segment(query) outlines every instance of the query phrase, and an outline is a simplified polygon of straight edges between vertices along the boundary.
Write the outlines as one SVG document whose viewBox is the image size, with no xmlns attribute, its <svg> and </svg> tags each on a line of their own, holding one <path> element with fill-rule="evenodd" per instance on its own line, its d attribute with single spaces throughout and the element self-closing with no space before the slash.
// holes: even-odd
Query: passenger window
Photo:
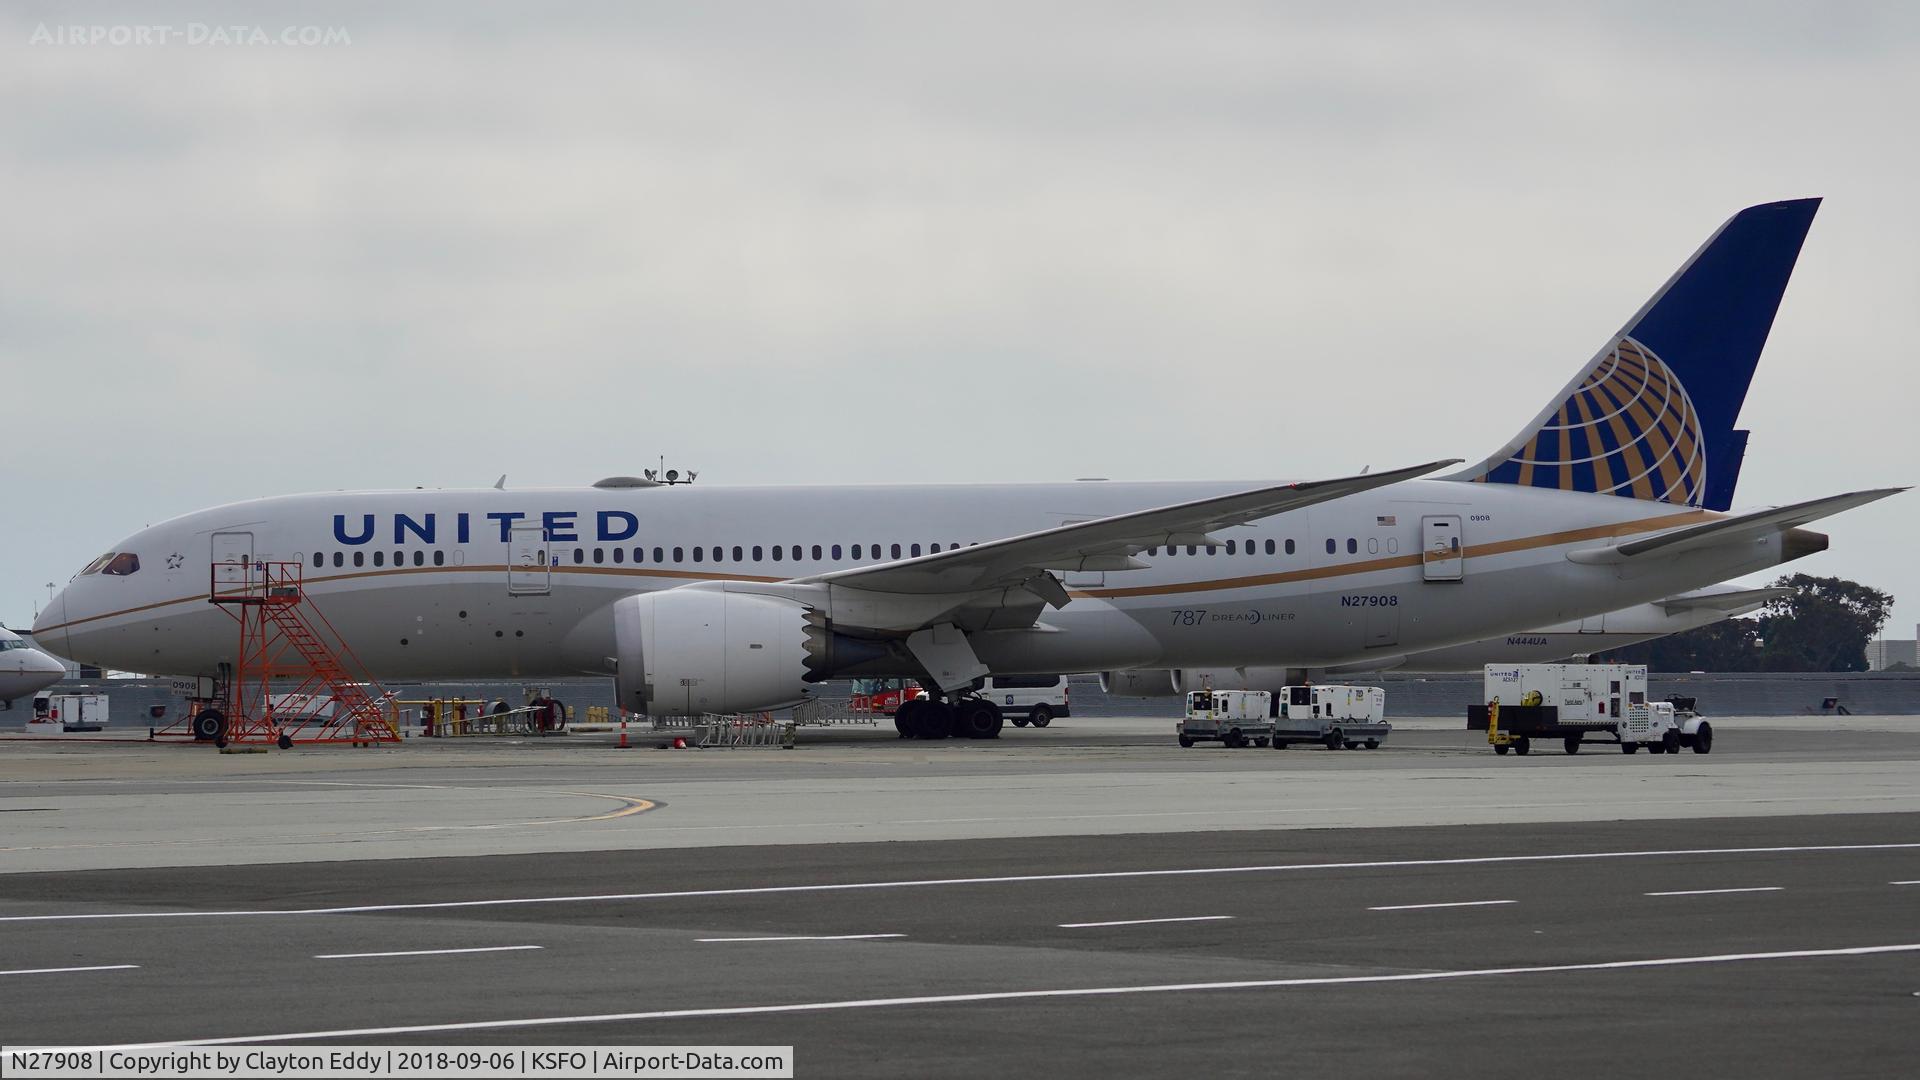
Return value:
<svg viewBox="0 0 1920 1080">
<path fill-rule="evenodd" d="M 779 545 L 774 545 L 771 550 L 772 560 L 778 562 L 783 560 L 783 548 Z"/>
<path fill-rule="evenodd" d="M 332 556 L 332 565 L 337 568 L 343 566 L 343 553 L 339 552 L 335 552 Z"/>
<path fill-rule="evenodd" d="M 584 553 L 584 549 L 580 548 L 574 548 L 572 555 L 572 560 L 576 565 L 584 563 L 585 559 Z"/>
<path fill-rule="evenodd" d="M 1230 555 L 1237 554 L 1237 540 L 1230 540 L 1225 543 L 1226 553 Z"/>
<path fill-rule="evenodd" d="M 831 558 L 837 562 L 842 559 L 842 546 L 838 544 L 834 544 L 831 548 Z"/>
<path fill-rule="evenodd" d="M 373 555 L 373 566 L 380 567 L 384 566 L 384 551 L 376 551 Z"/>
<path fill-rule="evenodd" d="M 939 554 L 942 550 L 942 544 L 935 542 L 930 545 L 929 550 L 929 554 Z"/>
<path fill-rule="evenodd" d="M 1284 547 L 1285 553 L 1289 555 L 1295 554 L 1296 548 L 1294 539 L 1286 539 Z"/>
<path fill-rule="evenodd" d="M 664 548 L 656 546 L 652 552 L 654 564 L 659 564 L 665 562 L 664 555 Z"/>
<path fill-rule="evenodd" d="M 598 548 L 594 548 L 592 556 L 594 564 L 602 564 L 604 561 L 604 549 Z"/>
<path fill-rule="evenodd" d="M 693 549 L 693 561 L 698 564 L 704 560 L 705 548 L 696 545 Z"/>
<path fill-rule="evenodd" d="M 612 561 L 616 564 L 620 564 L 624 562 L 625 554 L 625 549 L 618 548 L 614 548 L 611 555 Z"/>
<path fill-rule="evenodd" d="M 1159 548 L 1156 546 L 1149 548 L 1147 552 L 1149 556 L 1157 557 L 1159 554 Z"/>
<path fill-rule="evenodd" d="M 1349 537 L 1346 546 L 1348 554 L 1356 554 L 1358 549 L 1356 538 Z"/>
<path fill-rule="evenodd" d="M 324 554 L 316 552 L 313 558 L 313 564 L 317 569 L 324 565 L 325 559 Z"/>
<path fill-rule="evenodd" d="M 422 550 L 415 550 L 413 553 L 413 564 L 416 566 L 423 566 L 425 562 L 425 552 Z"/>
<path fill-rule="evenodd" d="M 672 550 L 672 561 L 677 564 L 682 562 L 684 557 L 684 548 L 676 546 Z"/>
<path fill-rule="evenodd" d="M 444 566 L 446 557 L 445 551 L 436 549 L 434 553 L 433 560 L 435 566 Z"/>
<path fill-rule="evenodd" d="M 365 553 L 361 551 L 357 551 L 353 553 L 353 564 L 357 567 L 361 567 L 365 565 Z"/>
<path fill-rule="evenodd" d="M 898 559 L 902 557 L 902 548 L 900 544 L 895 543 L 891 545 L 891 555 L 893 559 Z"/>
<path fill-rule="evenodd" d="M 753 562 L 757 562 L 764 561 L 764 547 L 760 545 L 756 545 L 751 548 Z"/>
<path fill-rule="evenodd" d="M 823 550 L 821 546 L 816 544 L 811 547 L 811 556 L 813 560 L 818 561 L 823 558 Z"/>
<path fill-rule="evenodd" d="M 862 545 L 858 544 L 854 544 L 851 548 L 851 556 L 853 560 L 858 561 L 862 559 Z"/>
<path fill-rule="evenodd" d="M 1336 553 L 1336 541 L 1332 538 L 1328 538 L 1325 543 L 1325 549 L 1327 554 L 1331 555 Z"/>
<path fill-rule="evenodd" d="M 921 544 L 915 543 L 910 546 L 910 555 L 913 557 L 919 557 L 921 554 Z"/>
<path fill-rule="evenodd" d="M 732 550 L 733 560 L 736 562 L 744 561 L 743 555 L 744 555 L 742 547 L 736 544 Z"/>
<path fill-rule="evenodd" d="M 1274 540 L 1268 539 L 1264 545 L 1265 554 L 1270 555 L 1275 554 L 1276 549 Z"/>
</svg>

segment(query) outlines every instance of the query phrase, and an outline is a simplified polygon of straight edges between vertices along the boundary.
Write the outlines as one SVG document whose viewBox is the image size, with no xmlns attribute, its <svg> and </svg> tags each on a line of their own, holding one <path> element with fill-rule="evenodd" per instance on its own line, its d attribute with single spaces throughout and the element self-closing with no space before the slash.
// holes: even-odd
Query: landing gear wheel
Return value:
<svg viewBox="0 0 1920 1080">
<path fill-rule="evenodd" d="M 955 734 L 974 739 L 996 738 L 1003 725 L 1003 721 L 998 707 L 991 702 L 976 698 L 963 700 L 953 706 L 954 720 L 953 730 Z"/>
<path fill-rule="evenodd" d="M 215 746 L 219 749 L 225 749 L 228 745 L 228 741 L 223 735 L 214 739 Z"/>
<path fill-rule="evenodd" d="M 191 728 L 194 738 L 199 741 L 210 741 L 223 739 L 227 728 L 227 721 L 224 715 L 216 709 L 209 708 L 202 711 L 194 717 Z"/>
<path fill-rule="evenodd" d="M 1034 707 L 1029 714 L 1029 720 L 1034 727 L 1045 728 L 1049 726 L 1054 715 L 1051 709 L 1043 704 Z"/>
<path fill-rule="evenodd" d="M 1578 736 L 1568 736 L 1563 741 L 1565 752 L 1569 755 L 1575 755 L 1579 753 L 1581 746 L 1582 739 Z"/>
<path fill-rule="evenodd" d="M 909 725 L 907 719 L 909 712 L 908 706 L 904 704 L 896 710 L 893 718 L 895 728 L 899 738 L 905 739 L 914 737 L 914 731 Z"/>
<path fill-rule="evenodd" d="M 1697 754 L 1707 754 L 1711 752 L 1713 734 L 1710 725 L 1702 723 L 1693 738 L 1692 749 Z"/>
<path fill-rule="evenodd" d="M 1621 743 L 1621 750 L 1623 754 L 1635 754 L 1639 748 L 1639 744 L 1630 741 Z"/>
<path fill-rule="evenodd" d="M 1516 754 L 1524 756 L 1530 753 L 1530 739 L 1521 736 L 1514 744 L 1514 750 Z"/>
<path fill-rule="evenodd" d="M 1505 744 L 1496 744 L 1493 749 L 1496 755 L 1503 756 L 1509 754 L 1510 746 Z"/>
<path fill-rule="evenodd" d="M 1012 723 L 1017 727 L 1026 727 L 1030 722 L 1028 718 L 1024 716 L 1016 716 L 1012 718 Z"/>
<path fill-rule="evenodd" d="M 953 707 L 943 702 L 922 701 L 921 705 L 918 737 L 927 740 L 939 740 L 944 739 L 955 733 L 955 711 Z"/>
<path fill-rule="evenodd" d="M 276 744 L 279 749 L 286 750 L 291 749 L 293 745 L 293 741 L 289 735 L 282 733 L 277 737 Z"/>
</svg>

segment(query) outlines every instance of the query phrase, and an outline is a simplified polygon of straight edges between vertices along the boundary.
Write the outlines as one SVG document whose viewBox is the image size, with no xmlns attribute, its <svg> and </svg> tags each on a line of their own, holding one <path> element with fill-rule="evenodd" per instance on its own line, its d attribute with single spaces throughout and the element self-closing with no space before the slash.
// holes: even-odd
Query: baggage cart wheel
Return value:
<svg viewBox="0 0 1920 1080">
<path fill-rule="evenodd" d="M 1184 734 L 1178 735 L 1178 743 L 1181 748 L 1191 748 L 1194 744 L 1194 739 Z"/>
<path fill-rule="evenodd" d="M 1364 742 L 1365 748 L 1369 750 L 1375 750 L 1381 745 L 1378 739 L 1369 739 Z"/>
<path fill-rule="evenodd" d="M 1290 743 L 1277 737 L 1271 739 L 1271 748 L 1278 750 L 1283 750 L 1287 748 Z"/>
<path fill-rule="evenodd" d="M 1635 754 L 1639 748 L 1637 743 L 1629 741 L 1623 741 L 1621 745 L 1622 754 Z"/>
<path fill-rule="evenodd" d="M 281 733 L 276 741 L 278 748 L 285 750 L 291 749 L 293 745 L 293 741 L 289 735 Z"/>
<path fill-rule="evenodd" d="M 1235 748 L 1240 748 L 1245 746 L 1247 741 L 1244 735 L 1237 729 L 1232 729 L 1223 740 L 1228 747 Z"/>
<path fill-rule="evenodd" d="M 1697 754 L 1707 754 L 1711 752 L 1712 742 L 1712 730 L 1709 724 L 1702 723 L 1693 738 L 1692 749 Z"/>
<path fill-rule="evenodd" d="M 1677 754 L 1680 748 L 1679 735 L 1670 728 L 1662 738 L 1662 752 L 1670 754 Z"/>
<path fill-rule="evenodd" d="M 1517 739 L 1514 745 L 1514 750 L 1516 754 L 1524 756 L 1530 752 L 1530 739 L 1524 737 Z"/>
<path fill-rule="evenodd" d="M 1359 748 L 1360 744 L 1355 741 L 1345 741 L 1343 744 L 1344 749 L 1351 751 Z"/>
<path fill-rule="evenodd" d="M 1568 736 L 1563 741 L 1565 752 L 1570 755 L 1578 754 L 1580 749 L 1582 740 L 1579 736 Z"/>
<path fill-rule="evenodd" d="M 1340 749 L 1341 741 L 1337 733 L 1331 733 L 1324 737 L 1323 742 L 1326 748 L 1330 750 L 1336 750 Z"/>
<path fill-rule="evenodd" d="M 1508 754 L 1510 747 L 1505 744 L 1496 744 L 1493 749 L 1496 754 L 1500 756 L 1504 756 Z"/>
<path fill-rule="evenodd" d="M 1265 737 L 1257 737 L 1254 744 L 1259 747 L 1264 748 L 1268 746 L 1270 742 L 1269 738 Z"/>
</svg>

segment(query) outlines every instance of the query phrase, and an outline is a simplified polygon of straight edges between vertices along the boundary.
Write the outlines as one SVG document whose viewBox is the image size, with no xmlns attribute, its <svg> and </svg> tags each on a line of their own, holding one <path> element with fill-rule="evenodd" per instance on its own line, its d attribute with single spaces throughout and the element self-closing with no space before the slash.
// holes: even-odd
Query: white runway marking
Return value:
<svg viewBox="0 0 1920 1080">
<path fill-rule="evenodd" d="M 1890 882 L 1891 885 L 1901 886 L 1920 885 L 1920 880 L 1911 880 L 1909 881 L 1898 881 Z"/>
<path fill-rule="evenodd" d="M 544 946 L 532 945 L 516 945 L 514 946 L 480 947 L 429 950 L 419 950 L 332 954 L 318 954 L 312 958 L 318 959 L 337 959 L 403 957 L 506 952 L 513 951 L 542 950 Z"/>
<path fill-rule="evenodd" d="M 1327 863 L 1310 863 L 1020 875 L 667 891 L 359 905 L 295 909 L 253 909 L 117 912 L 0 916 L 0 923 L 165 918 L 224 918 L 258 916 L 308 916 L 426 910 L 444 910 L 516 905 L 697 898 L 989 884 L 1004 884 L 1213 875 L 1541 863 L 1567 861 L 1720 855 L 1753 855 L 1860 852 L 1920 849 L 1920 842 L 1899 843 L 1698 849 L 1674 849 Z"/>
<path fill-rule="evenodd" d="M 0 970 L 0 976 L 47 974 L 138 969 L 139 965 L 121 964 L 119 965 L 107 965 L 7 970 Z"/>
<path fill-rule="evenodd" d="M 1395 911 L 1503 905 L 1517 903 L 1517 901 L 1508 899 L 1395 905 L 1368 907 L 1368 911 Z"/>
<path fill-rule="evenodd" d="M 321 1039 L 362 1038 L 431 1033 L 637 1021 L 831 1011 L 1039 999 L 1426 982 L 1510 976 L 1647 969 L 1726 963 L 1865 956 L 1920 952 L 1920 943 L 1875 946 L 1709 955 L 1540 966 L 1416 972 L 1399 974 L 1028 990 L 827 1001 L 773 1005 L 737 1006 L 628 1012 L 235 1036 L 85 1048 L 128 1051 L 166 1047 L 228 1045 Z"/>
<path fill-rule="evenodd" d="M 1232 920 L 1234 916 L 1216 915 L 1203 916 L 1175 917 L 1113 921 L 1057 924 L 1060 928 L 1089 928 L 1142 925 L 1165 923 L 1179 923 Z"/>
<path fill-rule="evenodd" d="M 1783 887 L 1770 886 L 1768 887 L 1752 887 L 1649 892 L 1642 894 L 1651 897 L 1663 897 L 1709 895 L 1782 891 Z"/>
<path fill-rule="evenodd" d="M 706 938 L 694 939 L 701 943 L 747 942 L 835 941 L 903 938 L 907 935 L 900 933 L 878 933 L 876 934 L 825 935 L 760 936 L 738 937 Z"/>
</svg>

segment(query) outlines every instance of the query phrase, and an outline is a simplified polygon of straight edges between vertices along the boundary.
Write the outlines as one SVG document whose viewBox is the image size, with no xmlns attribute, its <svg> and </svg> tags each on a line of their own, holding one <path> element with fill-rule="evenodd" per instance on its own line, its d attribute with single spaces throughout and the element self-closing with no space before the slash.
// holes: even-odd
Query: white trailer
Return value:
<svg viewBox="0 0 1920 1080">
<path fill-rule="evenodd" d="M 33 716 L 28 725 L 28 734 L 55 734 L 69 732 L 101 731 L 109 722 L 108 694 L 102 693 L 82 694 L 42 694 L 34 698 Z"/>
<path fill-rule="evenodd" d="M 1202 690 L 1188 693 L 1186 716 L 1175 725 L 1179 746 L 1191 748 L 1196 741 L 1219 741 L 1230 747 L 1243 747 L 1251 743 L 1266 746 L 1273 734 L 1272 695 L 1266 691 L 1228 690 Z"/>
<path fill-rule="evenodd" d="M 1275 748 L 1283 748 L 1292 743 L 1320 743 L 1331 749 L 1378 748 L 1391 731 L 1391 725 L 1385 721 L 1384 688 L 1343 685 L 1297 685 L 1283 687 L 1275 698 L 1273 744 Z"/>
<path fill-rule="evenodd" d="M 1528 753 L 1533 738 L 1560 738 L 1568 754 L 1577 753 L 1589 733 L 1619 743 L 1626 754 L 1645 746 L 1653 753 L 1676 752 L 1685 746 L 1703 754 L 1711 751 L 1712 726 L 1694 713 L 1692 698 L 1678 698 L 1659 703 L 1649 702 L 1647 669 L 1642 665 L 1604 664 L 1489 665 L 1484 668 L 1483 699 L 1488 704 L 1469 708 L 1468 730 L 1486 730 L 1496 754 Z"/>
</svg>

